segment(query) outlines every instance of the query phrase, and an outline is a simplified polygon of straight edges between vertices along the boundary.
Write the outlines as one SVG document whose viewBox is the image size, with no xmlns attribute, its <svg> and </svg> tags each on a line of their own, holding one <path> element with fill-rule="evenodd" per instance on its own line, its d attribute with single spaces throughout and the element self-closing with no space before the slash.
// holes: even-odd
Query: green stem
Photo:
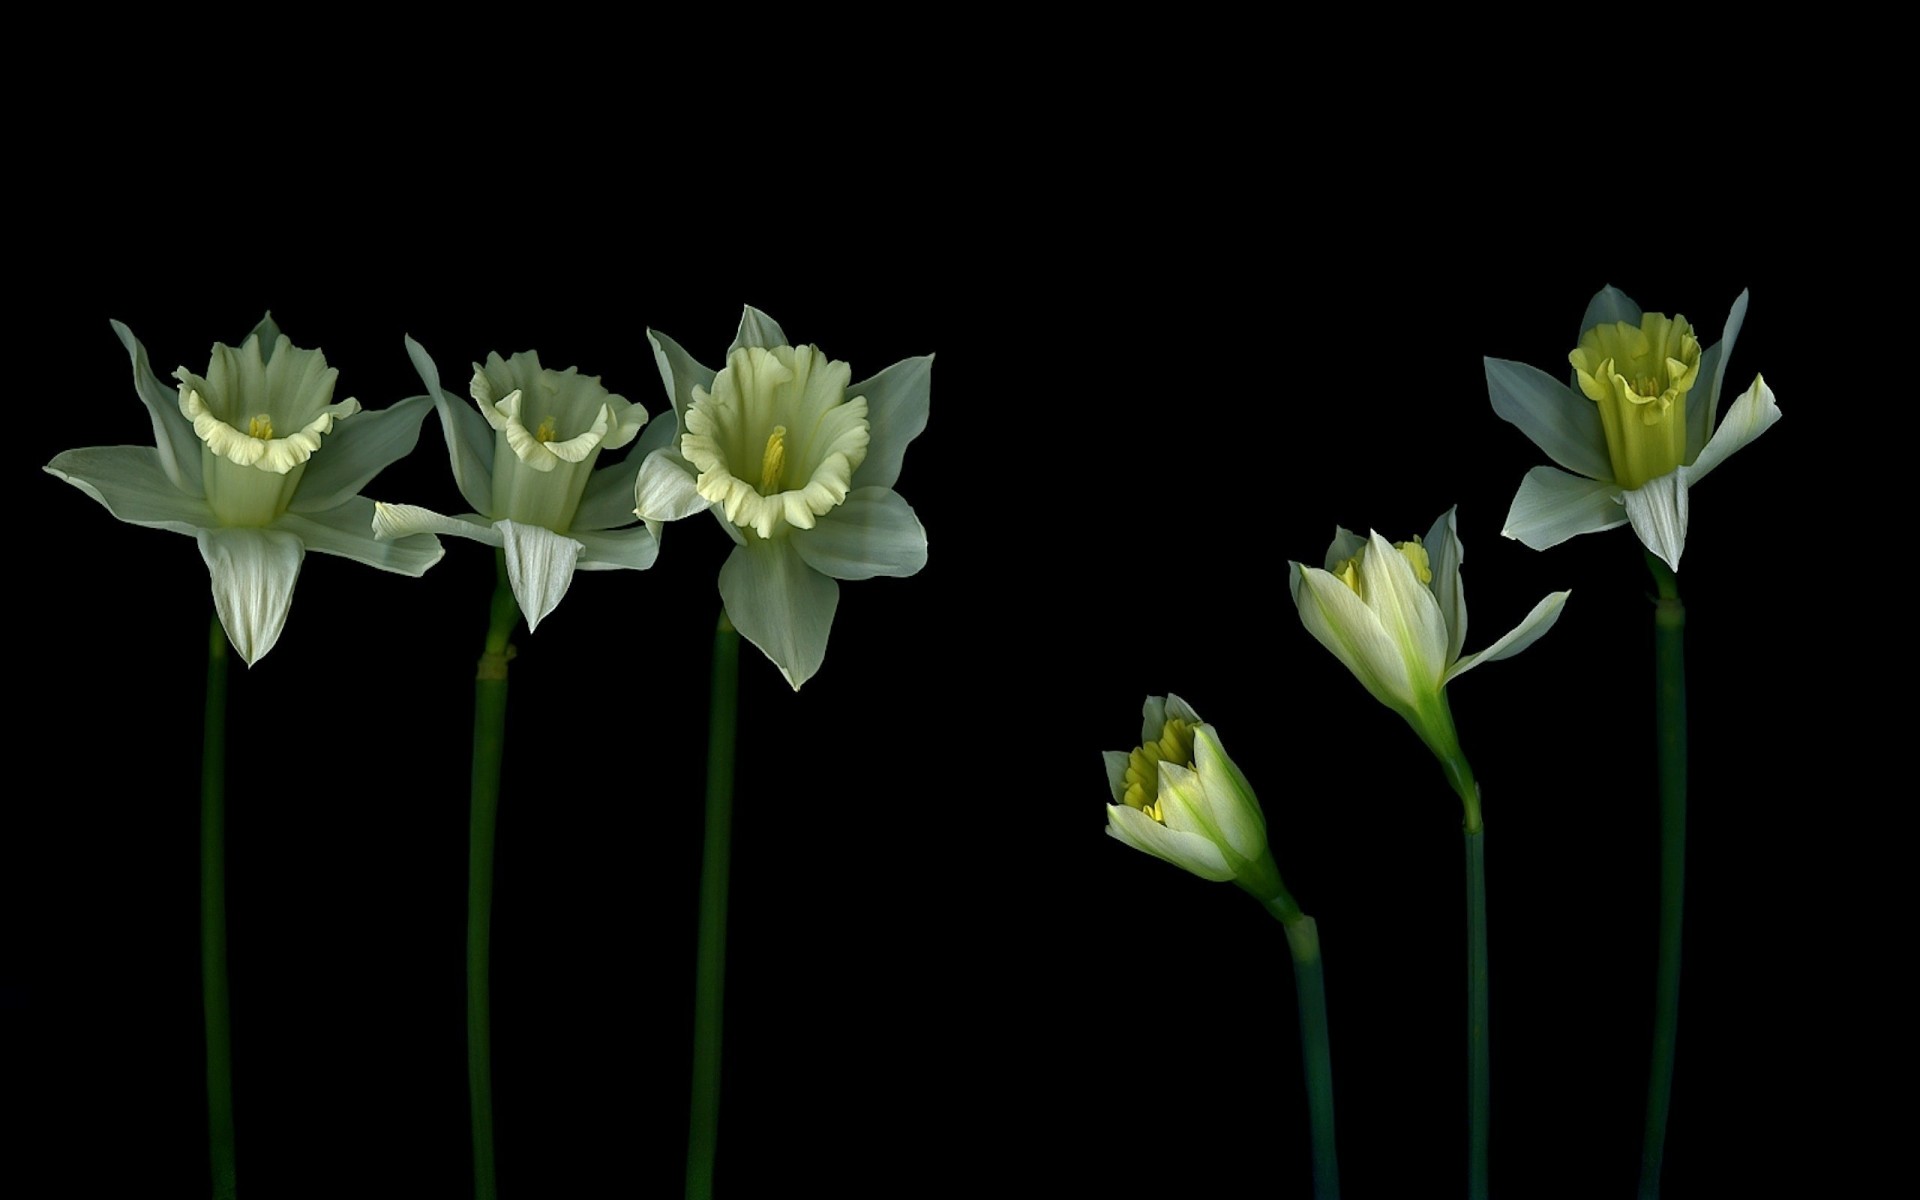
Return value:
<svg viewBox="0 0 1920 1200">
<path fill-rule="evenodd" d="M 1320 948 L 1315 920 L 1301 912 L 1290 896 L 1284 893 L 1267 904 L 1270 912 L 1282 922 L 1292 955 L 1297 993 L 1305 1081 L 1308 1095 L 1315 1200 L 1338 1200 L 1339 1188 L 1329 1031 Z"/>
<path fill-rule="evenodd" d="M 493 887 L 493 867 L 508 688 L 508 663 L 514 653 L 510 638 L 520 614 L 510 586 L 503 552 L 496 551 L 497 576 L 484 651 L 477 666 L 470 788 L 469 902 L 467 936 L 467 1037 L 475 1195 L 478 1200 L 492 1200 L 497 1194 L 494 1146 L 490 1057 L 490 922 Z"/>
<path fill-rule="evenodd" d="M 1468 959 L 1469 1129 L 1468 1194 L 1471 1200 L 1484 1200 L 1488 1194 L 1490 1152 L 1490 1081 L 1488 944 L 1483 825 L 1480 791 L 1470 766 L 1458 747 L 1448 708 L 1443 702 L 1439 709 L 1439 736 L 1446 752 L 1436 748 L 1449 782 L 1463 803 L 1463 827 L 1467 877 Z"/>
<path fill-rule="evenodd" d="M 717 622 L 712 663 L 706 803 L 697 952 L 693 1063 L 686 1187 L 688 1200 L 706 1200 L 712 1193 L 717 1144 L 721 1063 L 721 1046 L 738 680 L 739 636 L 724 611 Z"/>
<path fill-rule="evenodd" d="M 224 831 L 225 753 L 228 637 L 216 613 L 210 625 L 203 737 L 201 831 L 201 951 L 212 1194 L 215 1200 L 232 1200 L 236 1195 L 235 1141 L 232 1088 L 230 1010 L 227 958 Z"/>
<path fill-rule="evenodd" d="M 1647 559 L 1659 590 L 1655 608 L 1656 715 L 1661 811 L 1660 908 L 1654 1026 L 1639 1191 L 1640 1200 L 1656 1200 L 1659 1194 L 1674 1068 L 1680 977 L 1685 875 L 1687 748 L 1684 647 L 1685 611 L 1674 574 L 1663 561 L 1649 553 Z"/>
</svg>

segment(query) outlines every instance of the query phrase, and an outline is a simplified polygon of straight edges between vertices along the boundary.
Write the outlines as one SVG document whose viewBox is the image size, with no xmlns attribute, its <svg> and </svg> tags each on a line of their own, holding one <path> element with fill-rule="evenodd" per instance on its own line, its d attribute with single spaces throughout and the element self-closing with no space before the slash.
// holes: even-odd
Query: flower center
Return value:
<svg viewBox="0 0 1920 1200">
<path fill-rule="evenodd" d="M 1164 819 L 1159 806 L 1159 761 L 1169 761 L 1188 768 L 1194 766 L 1193 733 L 1191 724 L 1183 718 L 1174 717 L 1165 721 L 1160 739 L 1146 743 L 1130 752 L 1124 779 L 1126 785 L 1122 799 L 1125 804 L 1164 824 Z"/>
<path fill-rule="evenodd" d="M 274 435 L 271 414 L 262 413 L 252 417 L 249 421 L 248 432 L 251 437 L 261 439 L 272 439 Z"/>
<path fill-rule="evenodd" d="M 1419 582 L 1431 586 L 1432 572 L 1429 557 L 1420 537 L 1416 536 L 1406 541 L 1394 543 L 1394 548 L 1407 560 Z M 1366 553 L 1364 546 L 1360 553 L 1348 559 L 1336 570 L 1331 573 L 1343 582 L 1357 595 L 1365 599 L 1364 583 L 1365 579 L 1361 565 Z"/>
<path fill-rule="evenodd" d="M 1645 313 L 1639 326 L 1620 321 L 1588 330 L 1568 356 L 1582 393 L 1598 405 L 1615 481 L 1632 490 L 1683 465 L 1686 454 L 1686 411 L 1689 392 L 1697 381 L 1702 349 L 1684 317 Z"/>
</svg>

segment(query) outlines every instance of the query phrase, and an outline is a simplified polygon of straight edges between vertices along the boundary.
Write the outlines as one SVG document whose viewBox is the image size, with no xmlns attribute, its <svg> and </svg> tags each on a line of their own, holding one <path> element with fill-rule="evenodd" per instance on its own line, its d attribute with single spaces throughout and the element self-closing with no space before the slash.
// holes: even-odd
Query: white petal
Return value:
<svg viewBox="0 0 1920 1200">
<path fill-rule="evenodd" d="M 647 334 L 663 384 L 671 400 L 675 416 L 674 430 L 683 429 L 688 406 L 692 403 L 691 392 L 696 387 L 710 392 L 717 372 L 699 364 L 671 338 L 649 329 Z"/>
<path fill-rule="evenodd" d="M 1620 502 L 1617 484 L 1570 475 L 1555 468 L 1542 466 L 1529 471 L 1514 499 L 1503 528 L 1504 536 L 1518 539 L 1534 550 L 1543 550 L 1581 534 L 1609 529 L 1628 523 Z"/>
<path fill-rule="evenodd" d="M 1730 309 L 1721 340 L 1703 353 L 1696 386 L 1689 391 L 1687 409 L 1687 455 L 1689 461 L 1696 461 L 1707 444 L 1719 406 L 1726 368 L 1748 307 L 1749 293 L 1744 289 Z"/>
<path fill-rule="evenodd" d="M 1622 495 L 1625 511 L 1641 543 L 1677 572 L 1686 539 L 1689 507 L 1688 485 L 1685 468 L 1679 468 Z"/>
<path fill-rule="evenodd" d="M 897 481 L 907 445 L 924 430 L 928 420 L 932 355 L 898 361 L 869 379 L 849 386 L 845 393 L 849 398 L 863 396 L 867 399 L 870 436 L 866 457 L 852 477 L 854 486 L 891 487 Z"/>
<path fill-rule="evenodd" d="M 1415 576 L 1411 562 L 1378 532 L 1372 533 L 1365 563 L 1365 603 L 1378 617 L 1379 625 L 1409 659 L 1408 672 L 1413 686 L 1423 692 L 1438 686 L 1447 666 L 1447 627 L 1433 591 Z"/>
<path fill-rule="evenodd" d="M 750 306 L 745 306 L 735 338 L 726 352 L 729 358 L 736 349 L 744 347 L 769 348 L 791 344 L 777 322 L 763 312 Z"/>
<path fill-rule="evenodd" d="M 1464 646 L 1468 625 L 1468 618 L 1460 572 L 1465 553 L 1456 531 L 1457 505 L 1440 516 L 1428 532 L 1423 544 L 1428 554 L 1432 576 L 1431 587 L 1448 630 L 1447 662 L 1451 663 L 1458 659 Z"/>
<path fill-rule="evenodd" d="M 815 570 L 836 579 L 857 580 L 881 575 L 899 577 L 915 575 L 927 562 L 927 535 L 913 510 L 896 492 L 884 487 L 866 487 L 851 492 L 843 504 L 820 516 L 812 529 L 794 529 L 790 539 L 802 559 Z"/>
<path fill-rule="evenodd" d="M 419 506 L 386 504 L 374 502 L 370 528 L 377 539 L 399 539 L 423 533 L 451 535 L 499 547 L 504 545 L 504 536 L 494 523 L 476 514 L 448 517 Z"/>
<path fill-rule="evenodd" d="M 1239 858 L 1248 861 L 1256 859 L 1267 847 L 1267 832 L 1263 815 L 1251 786 L 1221 746 L 1213 726 L 1202 724 L 1195 729 L 1194 743 L 1195 767 L 1212 809 L 1213 824 Z"/>
<path fill-rule="evenodd" d="M 304 514 L 286 513 L 271 528 L 291 533 L 300 538 L 307 550 L 348 558 L 385 571 L 418 577 L 443 557 L 444 550 L 432 533 L 418 533 L 395 540 L 378 538 L 374 530 L 376 506 L 374 501 L 357 496 L 330 510 Z"/>
<path fill-rule="evenodd" d="M 838 599 L 838 583 L 808 567 L 785 538 L 765 539 L 753 538 L 736 547 L 719 572 L 719 586 L 726 612 L 738 631 L 771 659 L 795 690 L 820 669 Z"/>
<path fill-rule="evenodd" d="M 531 632 L 561 601 L 568 590 L 582 546 L 580 542 L 538 526 L 503 520 L 495 524 L 502 536 L 509 582 Z"/>
<path fill-rule="evenodd" d="M 617 530 L 571 530 L 568 536 L 581 543 L 582 549 L 576 565 L 579 570 L 646 569 L 653 565 L 659 555 L 659 540 L 649 529 L 643 526 Z"/>
<path fill-rule="evenodd" d="M 1222 882 L 1233 880 L 1234 876 L 1219 848 L 1202 836 L 1191 833 L 1177 833 L 1135 809 L 1123 804 L 1107 805 L 1108 824 L 1107 833 L 1132 847 L 1211 881 Z"/>
<path fill-rule="evenodd" d="M 1485 649 L 1462 658 L 1447 672 L 1446 681 L 1450 682 L 1478 664 L 1511 657 L 1522 651 L 1547 632 L 1557 620 L 1569 592 L 1563 591 L 1550 594 L 1538 603 L 1516 627 Z"/>
<path fill-rule="evenodd" d="M 1689 485 L 1695 485 L 1726 458 L 1770 428 L 1782 415 L 1776 404 L 1774 394 L 1760 375 L 1756 375 L 1749 389 L 1729 409 L 1725 417 L 1694 463 L 1684 469 Z"/>
<path fill-rule="evenodd" d="M 1569 347 L 1575 346 L 1586 332 L 1600 325 L 1624 322 L 1637 327 L 1641 324 L 1643 311 L 1639 305 L 1624 293 L 1611 285 L 1606 285 L 1592 297 Z"/>
<path fill-rule="evenodd" d="M 456 484 L 465 500 L 478 512 L 487 512 L 492 506 L 492 464 L 496 441 L 492 430 L 473 405 L 443 388 L 436 365 L 423 347 L 408 335 L 404 341 L 409 355 L 439 415 Z"/>
<path fill-rule="evenodd" d="M 1102 753 L 1113 801 L 1117 803 L 1122 800 L 1126 787 L 1125 774 L 1129 764 L 1130 753 L 1120 751 L 1104 751 Z"/>
<path fill-rule="evenodd" d="M 154 433 L 159 465 L 166 477 L 179 490 L 195 496 L 203 496 L 201 448 L 190 422 L 180 411 L 178 389 L 161 383 L 152 370 L 144 347 L 125 324 L 115 319 L 110 324 L 130 355 L 136 391 L 149 413 Z"/>
<path fill-rule="evenodd" d="M 1323 570 L 1301 567 L 1295 562 L 1295 599 L 1305 628 L 1345 665 L 1374 697 L 1397 711 L 1408 711 L 1414 704 L 1406 661 L 1397 644 L 1381 626 L 1378 618 L 1345 583 Z"/>
<path fill-rule="evenodd" d="M 284 531 L 246 528 L 219 528 L 200 531 L 196 539 L 210 573 L 215 610 L 236 651 L 250 666 L 266 654 L 280 638 L 290 607 L 292 594 L 305 551 L 299 537 Z"/>
<path fill-rule="evenodd" d="M 309 459 L 289 508 L 292 512 L 307 513 L 336 508 L 355 495 L 381 470 L 414 451 L 423 421 L 431 406 L 427 396 L 406 399 L 385 410 L 364 410 L 334 426 L 323 447 Z"/>
<path fill-rule="evenodd" d="M 1169 693 L 1164 699 L 1164 719 L 1180 718 L 1192 725 L 1202 724 L 1202 719 L 1192 706 L 1176 695 Z M 1156 738 L 1160 736 L 1162 726 L 1156 726 L 1152 736 Z"/>
<path fill-rule="evenodd" d="M 1360 554 L 1367 543 L 1365 539 L 1341 526 L 1336 526 L 1336 533 L 1329 546 L 1323 565 L 1328 572 L 1337 572 L 1346 562 Z"/>
<path fill-rule="evenodd" d="M 1167 718 L 1167 698 L 1163 696 L 1147 696 L 1143 704 L 1142 713 L 1142 730 L 1140 740 L 1142 745 L 1156 740 L 1162 735 Z"/>
<path fill-rule="evenodd" d="M 699 493 L 694 476 L 677 454 L 661 450 L 648 455 L 642 464 L 635 483 L 634 494 L 634 511 L 651 524 L 679 519 L 708 509 L 713 503 Z"/>
<path fill-rule="evenodd" d="M 1593 479 L 1610 479 L 1612 470 L 1598 405 L 1551 376 L 1526 364 L 1488 357 L 1483 360 L 1489 396 L 1496 414 L 1521 430 L 1555 462 L 1573 472 Z"/>
<path fill-rule="evenodd" d="M 632 524 L 636 518 L 635 508 L 637 476 L 645 460 L 631 454 L 623 461 L 602 466 L 592 472 L 584 489 L 570 526 L 570 532 L 612 529 Z"/>
<path fill-rule="evenodd" d="M 191 535 L 220 524 L 204 499 L 182 492 L 163 470 L 163 456 L 149 447 L 120 446 L 82 448 L 61 453 L 44 468 L 48 473 L 75 486 L 104 506 L 114 517 L 129 523 Z"/>
</svg>

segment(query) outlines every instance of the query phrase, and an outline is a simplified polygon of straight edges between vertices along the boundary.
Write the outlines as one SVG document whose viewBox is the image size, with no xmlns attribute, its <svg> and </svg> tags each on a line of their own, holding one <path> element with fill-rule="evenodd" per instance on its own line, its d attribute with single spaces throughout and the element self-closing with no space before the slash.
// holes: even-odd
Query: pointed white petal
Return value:
<svg viewBox="0 0 1920 1200">
<path fill-rule="evenodd" d="M 580 542 L 538 526 L 503 520 L 496 525 L 502 536 L 509 582 L 531 632 L 560 602 L 568 590 L 582 546 Z"/>
<path fill-rule="evenodd" d="M 1515 628 L 1483 650 L 1461 658 L 1447 673 L 1446 681 L 1450 682 L 1478 664 L 1511 657 L 1522 651 L 1547 632 L 1557 620 L 1570 591 L 1560 591 L 1543 598 Z"/>
<path fill-rule="evenodd" d="M 181 413 L 177 388 L 166 386 L 155 376 L 143 345 L 122 322 L 113 319 L 111 326 L 129 353 L 136 392 L 149 411 L 158 455 L 158 464 L 176 489 L 197 497 L 203 497 L 201 445 L 193 430 L 192 422 Z"/>
<path fill-rule="evenodd" d="M 305 514 L 287 513 L 271 527 L 300 537 L 307 550 L 344 557 L 383 570 L 418 577 L 443 557 L 444 550 L 432 533 L 417 533 L 397 539 L 378 538 L 374 532 L 376 506 L 373 501 L 357 496 L 330 510 Z"/>
<path fill-rule="evenodd" d="M 1725 417 L 1694 463 L 1684 469 L 1689 485 L 1695 485 L 1726 458 L 1770 428 L 1782 415 L 1776 404 L 1774 394 L 1761 376 L 1756 375 L 1750 387 L 1729 409 Z"/>
<path fill-rule="evenodd" d="M 1336 526 L 1336 533 L 1329 546 L 1323 565 L 1328 572 L 1336 572 L 1349 560 L 1360 554 L 1367 543 L 1366 539 L 1343 527 Z"/>
<path fill-rule="evenodd" d="M 571 530 L 568 536 L 581 543 L 582 549 L 576 565 L 579 570 L 646 569 L 653 565 L 659 555 L 659 540 L 649 529 L 642 525 L 626 529 L 614 530 Z"/>
<path fill-rule="evenodd" d="M 162 456 L 150 447 L 121 446 L 85 448 L 67 451 L 57 456 L 43 469 L 88 494 L 117 518 L 129 523 L 191 535 L 220 524 L 204 500 L 181 491 L 164 471 Z"/>
<path fill-rule="evenodd" d="M 1192 833 L 1177 833 L 1135 809 L 1123 804 L 1112 804 L 1107 806 L 1108 834 L 1136 849 L 1211 881 L 1222 882 L 1233 880 L 1234 876 L 1219 848 L 1202 836 Z"/>
<path fill-rule="evenodd" d="M 1625 511 L 1642 544 L 1659 557 L 1673 570 L 1678 571 L 1687 533 L 1689 506 L 1689 492 L 1686 468 L 1679 468 L 1622 495 Z"/>
<path fill-rule="evenodd" d="M 1503 535 L 1520 540 L 1534 550 L 1544 550 L 1580 534 L 1610 529 L 1627 523 L 1628 518 L 1618 498 L 1620 490 L 1616 484 L 1572 475 L 1544 465 L 1527 472 L 1505 520 Z"/>
<path fill-rule="evenodd" d="M 1376 699 L 1397 711 L 1408 711 L 1414 704 L 1406 660 L 1397 644 L 1382 627 L 1376 614 L 1343 582 L 1326 571 L 1294 565 L 1298 573 L 1297 606 L 1306 630 L 1341 661 Z"/>
<path fill-rule="evenodd" d="M 570 526 L 572 532 L 612 529 L 632 524 L 636 519 L 635 509 L 637 476 L 645 460 L 635 451 L 622 461 L 601 466 L 591 473 Z"/>
<path fill-rule="evenodd" d="M 677 520 L 710 508 L 712 502 L 697 491 L 696 477 L 677 455 L 662 449 L 651 454 L 643 461 L 634 486 L 634 511 L 650 523 Z"/>
<path fill-rule="evenodd" d="M 1610 479 L 1612 470 L 1598 406 L 1551 376 L 1527 364 L 1487 357 L 1483 361 L 1489 395 L 1496 414 L 1521 430 L 1556 463 L 1574 473 L 1597 479 Z"/>
<path fill-rule="evenodd" d="M 442 387 L 436 364 L 421 345 L 408 336 L 405 343 L 409 356 L 439 415 L 456 484 L 465 500 L 478 512 L 486 512 L 492 507 L 492 466 L 496 440 L 493 431 L 472 404 Z"/>
<path fill-rule="evenodd" d="M 924 430 L 928 420 L 932 355 L 898 361 L 869 379 L 847 387 L 846 397 L 866 397 L 871 437 L 864 460 L 851 479 L 854 486 L 892 487 L 898 478 L 907 445 Z"/>
<path fill-rule="evenodd" d="M 719 587 L 727 614 L 739 632 L 770 658 L 796 691 L 821 667 L 838 598 L 838 583 L 810 568 L 786 540 L 754 538 L 736 547 L 719 574 Z"/>
<path fill-rule="evenodd" d="M 1180 718 L 1194 725 L 1202 724 L 1202 718 L 1193 708 L 1179 696 L 1169 693 L 1164 699 L 1164 719 Z M 1157 738 L 1160 734 L 1161 728 L 1156 726 L 1153 736 Z"/>
<path fill-rule="evenodd" d="M 1195 768 L 1211 807 L 1214 826 L 1238 858 L 1251 861 L 1267 848 L 1267 832 L 1264 817 L 1251 786 L 1221 746 L 1213 726 L 1202 724 L 1196 727 L 1194 740 Z"/>
<path fill-rule="evenodd" d="M 1121 801 L 1126 787 L 1125 776 L 1130 756 L 1128 752 L 1116 751 L 1104 751 L 1102 753 L 1113 801 L 1117 803 Z"/>
<path fill-rule="evenodd" d="M 1142 714 L 1142 728 L 1140 745 L 1156 740 L 1162 735 L 1167 718 L 1167 696 L 1148 696 L 1143 703 Z"/>
<path fill-rule="evenodd" d="M 1725 371 L 1748 307 L 1749 293 L 1744 289 L 1730 309 L 1721 340 L 1703 353 L 1696 386 L 1689 391 L 1687 409 L 1687 454 L 1689 462 L 1697 460 L 1707 444 L 1721 400 Z M 1699 385 L 1710 381 L 1710 385 L 1704 388 Z"/>
<path fill-rule="evenodd" d="M 504 545 L 504 537 L 494 523 L 476 514 L 448 517 L 419 506 L 386 504 L 374 502 L 371 520 L 372 533 L 379 539 L 399 539 L 423 533 L 451 535 L 499 547 Z"/>
<path fill-rule="evenodd" d="M 1411 563 L 1389 542 L 1376 532 L 1371 534 L 1365 569 L 1366 606 L 1376 614 L 1380 626 L 1408 659 L 1408 675 L 1413 686 L 1422 692 L 1437 687 L 1447 666 L 1447 627 L 1433 591 L 1416 577 Z"/>
<path fill-rule="evenodd" d="M 1639 327 L 1644 313 L 1640 306 L 1624 293 L 1610 284 L 1602 288 L 1591 300 L 1583 316 L 1579 329 L 1575 331 L 1573 340 L 1569 345 L 1570 350 L 1585 333 L 1599 325 L 1623 322 Z"/>
<path fill-rule="evenodd" d="M 791 344 L 777 322 L 763 312 L 746 305 L 734 340 L 726 351 L 729 358 L 735 349 L 753 347 L 769 348 Z"/>
<path fill-rule="evenodd" d="M 338 507 L 354 496 L 381 470 L 414 451 L 423 420 L 432 407 L 427 396 L 406 399 L 385 410 L 364 410 L 335 424 L 323 447 L 310 458 L 289 509 L 298 513 L 312 513 Z"/>
<path fill-rule="evenodd" d="M 671 400 L 675 416 L 674 429 L 683 429 L 687 410 L 692 401 L 691 393 L 694 387 L 710 392 L 717 372 L 699 364 L 671 338 L 649 329 L 647 334 L 663 384 Z"/>
<path fill-rule="evenodd" d="M 880 575 L 899 577 L 910 576 L 920 571 L 927 562 L 927 536 L 912 508 L 899 495 L 886 487 L 864 487 L 851 492 L 844 503 L 818 518 L 812 529 L 796 529 L 790 534 L 794 548 L 809 566 L 825 575 L 842 580 L 865 579 Z"/>
<path fill-rule="evenodd" d="M 215 610 L 236 651 L 251 666 L 267 653 L 280 638 L 290 607 L 292 594 L 305 551 L 299 537 L 284 531 L 246 528 L 219 528 L 199 531 L 196 541 L 210 573 Z"/>
<path fill-rule="evenodd" d="M 1423 543 L 1428 555 L 1432 576 L 1431 587 L 1448 630 L 1447 663 L 1458 659 L 1464 646 L 1468 625 L 1468 618 L 1460 572 L 1464 559 L 1464 551 L 1456 530 L 1457 505 L 1440 516 L 1429 531 Z"/>
</svg>

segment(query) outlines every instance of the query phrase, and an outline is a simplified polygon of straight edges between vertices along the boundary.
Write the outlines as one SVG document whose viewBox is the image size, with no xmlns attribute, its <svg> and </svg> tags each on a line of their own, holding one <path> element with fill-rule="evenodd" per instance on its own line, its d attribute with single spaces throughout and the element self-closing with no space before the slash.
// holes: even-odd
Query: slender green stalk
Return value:
<svg viewBox="0 0 1920 1200">
<path fill-rule="evenodd" d="M 224 813 L 228 637 L 216 613 L 210 624 L 203 736 L 201 830 L 201 951 L 212 1194 L 215 1200 L 232 1200 L 236 1195 L 235 1134 L 233 1110 L 225 892 Z"/>
<path fill-rule="evenodd" d="M 470 785 L 469 901 L 467 939 L 467 1039 L 475 1192 L 476 1200 L 492 1200 L 497 1195 L 490 1062 L 490 925 L 493 885 L 493 867 L 508 688 L 508 663 L 515 652 L 509 639 L 521 615 L 511 589 L 502 551 L 496 551 L 497 583 L 492 597 L 486 645 L 477 666 Z"/>
<path fill-rule="evenodd" d="M 1315 1200 L 1338 1200 L 1339 1187 L 1329 1029 L 1319 942 L 1315 920 L 1301 912 L 1290 895 L 1284 892 L 1266 904 L 1270 912 L 1282 922 L 1292 955 L 1297 993 L 1305 1081 L 1308 1095 Z"/>
<path fill-rule="evenodd" d="M 693 1063 L 686 1187 L 688 1200 L 704 1200 L 711 1196 L 717 1145 L 721 1064 L 721 1049 L 733 781 L 735 755 L 739 636 L 724 611 L 717 622 L 712 665 L 706 804 L 697 949 Z"/>
<path fill-rule="evenodd" d="M 1660 782 L 1661 842 L 1660 870 L 1661 892 L 1654 1024 L 1639 1191 L 1640 1200 L 1658 1200 L 1674 1069 L 1680 977 L 1685 874 L 1687 746 L 1684 646 L 1685 611 L 1674 574 L 1665 563 L 1650 553 L 1646 556 L 1658 589 L 1654 618 L 1656 671 L 1656 723 Z"/>
<path fill-rule="evenodd" d="M 1490 1129 L 1490 1082 L 1488 944 L 1483 825 L 1480 790 L 1469 763 L 1459 747 L 1450 712 L 1443 695 L 1435 712 L 1428 714 L 1429 746 L 1440 760 L 1450 785 L 1463 803 L 1463 829 L 1466 857 L 1468 932 L 1469 1155 L 1468 1160 L 1468 1195 L 1471 1200 L 1484 1200 L 1488 1196 Z"/>
</svg>

